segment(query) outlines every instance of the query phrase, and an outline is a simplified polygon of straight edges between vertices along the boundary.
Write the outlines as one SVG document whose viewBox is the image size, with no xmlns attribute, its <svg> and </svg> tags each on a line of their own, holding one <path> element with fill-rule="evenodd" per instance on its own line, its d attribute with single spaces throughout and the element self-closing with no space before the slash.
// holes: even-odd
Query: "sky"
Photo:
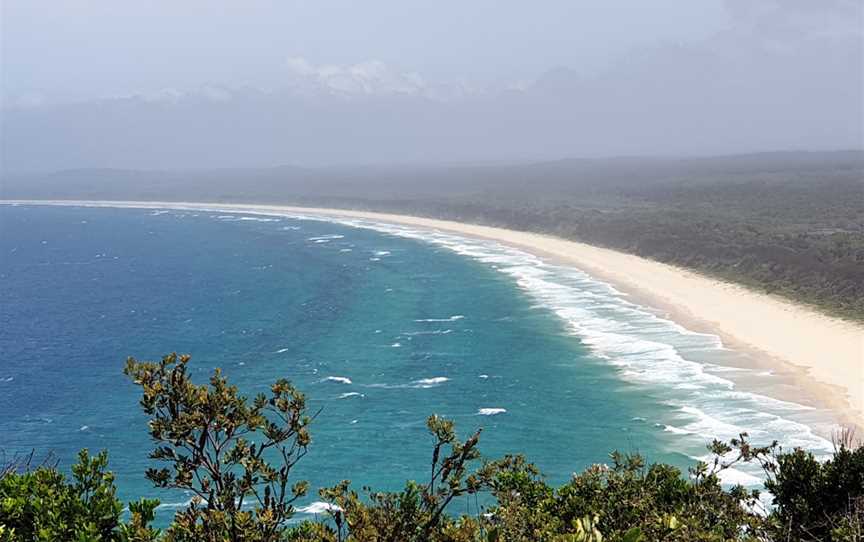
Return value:
<svg viewBox="0 0 864 542">
<path fill-rule="evenodd" d="M 226 1 L 0 0 L 0 155 L 5 169 L 84 167 L 172 168 L 450 161 L 528 160 L 639 154 L 687 155 L 798 149 L 862 148 L 864 136 L 864 0 L 550 0 L 539 2 L 492 0 L 418 2 L 403 0 Z"/>
<path fill-rule="evenodd" d="M 207 85 L 278 87 L 291 77 L 290 59 L 302 59 L 313 65 L 349 66 L 376 61 L 435 82 L 508 85 L 533 80 L 549 69 L 562 66 L 589 72 L 600 68 L 622 54 L 654 43 L 700 40 L 730 23 L 722 2 L 685 0 L 629 1 L 549 0 L 541 3 L 507 0 L 438 0 L 431 2 L 396 0 L 299 0 L 248 1 L 202 0 L 128 2 L 113 0 L 2 0 L 3 95 L 8 100 L 42 97 L 47 100 L 80 100 L 136 93 L 150 93 L 169 88 L 192 88 Z"/>
</svg>

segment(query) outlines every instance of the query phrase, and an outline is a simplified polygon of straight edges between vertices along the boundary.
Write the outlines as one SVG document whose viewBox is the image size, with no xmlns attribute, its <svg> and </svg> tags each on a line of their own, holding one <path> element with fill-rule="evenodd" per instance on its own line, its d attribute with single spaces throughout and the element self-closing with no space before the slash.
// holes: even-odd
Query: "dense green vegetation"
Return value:
<svg viewBox="0 0 864 542">
<path fill-rule="evenodd" d="M 432 415 L 427 422 L 432 447 L 428 479 L 408 482 L 401 492 L 379 493 L 365 487 L 360 496 L 347 481 L 319 491 L 320 498 L 329 504 L 329 513 L 315 521 L 295 521 L 294 502 L 308 493 L 307 483 L 292 479 L 292 468 L 310 450 L 312 414 L 307 411 L 305 397 L 286 380 L 275 381 L 269 394 L 246 399 L 217 370 L 206 385 L 194 384 L 187 373 L 189 357 L 172 354 L 155 363 L 128 360 L 125 371 L 142 390 L 141 408 L 150 416 L 149 430 L 155 446 L 149 456 L 159 465 L 145 474 L 158 487 L 182 489 L 194 495 L 164 531 L 151 527 L 158 501 L 147 500 L 130 503 L 126 512 L 117 498 L 105 451 L 94 457 L 82 450 L 70 480 L 52 464 L 11 463 L 0 471 L 0 541 L 152 542 L 157 541 L 305 542 L 386 541 L 494 542 L 499 541 L 617 542 L 680 541 L 864 541 L 864 446 L 854 446 L 850 434 L 839 439 L 834 457 L 823 464 L 803 450 L 783 451 L 775 444 L 756 448 L 744 436 L 729 443 L 712 442 L 713 462 L 696 464 L 686 475 L 666 464 L 648 464 L 640 456 L 611 453 L 609 465 L 594 465 L 559 488 L 550 487 L 533 465 L 520 455 L 485 461 L 479 453 L 480 430 L 460 440 L 452 422 Z M 774 504 L 769 513 L 760 513 L 759 494 L 741 487 L 723 488 L 718 473 L 740 462 L 758 462 L 767 474 L 765 487 Z M 485 507 L 476 497 L 488 493 Z"/>
<path fill-rule="evenodd" d="M 430 167 L 380 167 L 315 169 L 285 168 L 183 172 L 146 172 L 90 170 L 38 175 L 4 175 L 2 198 L 154 200 L 305 204 L 414 214 L 547 233 L 620 250 L 688 268 L 817 306 L 831 313 L 858 320 L 864 319 L 864 151 L 823 153 L 775 153 L 700 159 L 639 159 L 569 160 L 539 164 Z"/>
</svg>

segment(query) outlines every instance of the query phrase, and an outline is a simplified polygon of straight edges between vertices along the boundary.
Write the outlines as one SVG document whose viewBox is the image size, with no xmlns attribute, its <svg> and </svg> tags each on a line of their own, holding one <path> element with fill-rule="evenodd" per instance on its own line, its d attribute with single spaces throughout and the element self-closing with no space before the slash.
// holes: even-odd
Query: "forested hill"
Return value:
<svg viewBox="0 0 864 542">
<path fill-rule="evenodd" d="M 181 171 L 74 170 L 47 174 L 3 174 L 1 197 L 5 199 L 117 199 L 300 204 L 396 212 L 493 225 L 552 234 L 638 254 L 659 261 L 676 264 L 816 306 L 834 314 L 864 321 L 864 151 L 790 152 L 689 159 L 641 158 L 574 160 L 526 164 L 412 166 L 306 169 L 292 167 Z"/>
</svg>

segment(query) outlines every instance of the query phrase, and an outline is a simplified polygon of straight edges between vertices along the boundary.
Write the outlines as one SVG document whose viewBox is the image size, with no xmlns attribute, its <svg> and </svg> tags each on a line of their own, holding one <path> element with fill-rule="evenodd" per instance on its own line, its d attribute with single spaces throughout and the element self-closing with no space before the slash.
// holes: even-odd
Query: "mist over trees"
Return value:
<svg viewBox="0 0 864 542">
<path fill-rule="evenodd" d="M 514 161 L 629 155 L 700 155 L 775 150 L 864 149 L 864 43 L 861 32 L 862 8 L 859 3 L 835 0 L 817 3 L 725 2 L 729 25 L 704 39 L 678 43 L 660 41 L 618 56 L 601 68 L 587 71 L 576 65 L 548 69 L 530 81 L 472 86 L 430 80 L 417 73 L 374 60 L 343 66 L 323 66 L 298 57 L 272 68 L 281 82 L 269 88 L 238 85 L 226 80 L 190 88 L 170 86 L 161 91 L 65 102 L 5 96 L 0 123 L 0 166 L 4 172 L 41 171 L 88 167 L 154 169 L 340 165 Z"/>
</svg>

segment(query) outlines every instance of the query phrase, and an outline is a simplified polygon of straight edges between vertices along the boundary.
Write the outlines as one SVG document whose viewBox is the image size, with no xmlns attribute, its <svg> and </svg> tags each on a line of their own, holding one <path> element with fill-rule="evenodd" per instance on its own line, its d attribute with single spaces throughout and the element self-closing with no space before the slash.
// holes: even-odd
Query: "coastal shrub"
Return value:
<svg viewBox="0 0 864 542">
<path fill-rule="evenodd" d="M 107 453 L 103 451 L 92 457 L 86 449 L 79 451 L 78 462 L 71 467 L 72 481 L 54 467 L 45 465 L 23 472 L 7 471 L 0 481 L 0 540 L 54 541 L 59 540 L 115 540 L 116 530 L 120 522 L 122 506 L 116 495 L 113 474 L 107 470 Z"/>
<path fill-rule="evenodd" d="M 409 481 L 401 492 L 373 492 L 367 489 L 366 503 L 350 487 L 350 481 L 345 480 L 331 488 L 321 490 L 320 495 L 328 504 L 334 527 L 319 526 L 318 531 L 310 531 L 312 538 L 294 538 L 298 540 L 353 540 L 360 541 L 397 540 L 401 541 L 442 540 L 476 540 L 479 533 L 478 521 L 469 517 L 454 519 L 445 514 L 447 507 L 458 497 L 475 495 L 487 486 L 484 473 L 468 471 L 470 465 L 478 460 L 480 456 L 477 446 L 480 434 L 479 430 L 462 442 L 456 436 L 453 422 L 434 415 L 427 419 L 427 428 L 434 439 L 429 478 L 425 483 Z"/>
<path fill-rule="evenodd" d="M 766 466 L 767 476 L 765 487 L 773 496 L 774 510 L 769 519 L 769 525 L 777 540 L 864 540 L 864 445 L 853 448 L 851 436 L 845 441 L 840 441 L 833 456 L 822 463 L 810 453 L 799 449 L 778 455 L 775 463 Z"/>
<path fill-rule="evenodd" d="M 188 374 L 189 356 L 170 355 L 155 363 L 128 359 L 125 371 L 142 389 L 141 407 L 150 416 L 149 429 L 156 446 L 149 456 L 166 467 L 148 469 L 146 476 L 158 487 L 184 490 L 194 495 L 187 507 L 177 512 L 164 533 L 151 527 L 159 501 L 143 499 L 122 508 L 104 451 L 95 456 L 82 449 L 69 478 L 48 462 L 31 469 L 28 461 L 0 466 L 0 541 L 151 542 L 530 542 L 793 542 L 864 542 L 864 447 L 853 445 L 851 437 L 840 440 L 832 457 L 824 462 L 803 450 L 782 451 L 775 443 L 761 448 L 750 444 L 745 433 L 727 443 L 715 441 L 708 446 L 713 460 L 693 466 L 686 474 L 670 464 L 649 464 L 640 456 L 613 452 L 608 463 L 591 466 L 558 488 L 548 485 L 537 468 L 520 455 L 509 455 L 497 460 L 481 460 L 479 430 L 460 440 L 452 421 L 432 415 L 426 420 L 432 446 L 427 479 L 408 482 L 400 492 L 377 492 L 365 486 L 358 493 L 347 480 L 318 492 L 328 506 L 324 519 L 292 523 L 295 501 L 307 494 L 306 482 L 290 482 L 290 471 L 306 453 L 311 440 L 305 397 L 284 379 L 273 383 L 269 394 L 247 399 L 216 370 L 207 385 L 194 385 Z M 765 487 L 774 502 L 768 514 L 759 512 L 760 493 L 739 486 L 725 488 L 719 474 L 741 462 L 759 464 L 766 473 Z M 470 513 L 455 515 L 456 505 L 466 504 Z"/>
<path fill-rule="evenodd" d="M 158 362 L 141 362 L 129 357 L 124 371 L 142 390 L 141 407 L 151 418 L 149 424 L 150 436 L 157 445 L 149 457 L 168 466 L 148 469 L 146 476 L 157 487 L 182 490 L 193 494 L 190 504 L 176 515 L 166 537 L 172 541 L 225 540 L 253 542 L 267 542 L 279 540 L 286 529 L 286 523 L 294 514 L 293 503 L 307 493 L 308 484 L 302 480 L 289 484 L 291 470 L 306 453 L 311 439 L 308 428 L 312 418 L 307 414 L 305 397 L 286 380 L 280 379 L 271 386 L 269 395 L 259 394 L 251 402 L 224 378 L 217 368 L 207 385 L 195 385 L 187 373 L 190 357 L 170 354 Z M 257 443 L 247 440 L 253 436 L 257 439 Z"/>
</svg>

